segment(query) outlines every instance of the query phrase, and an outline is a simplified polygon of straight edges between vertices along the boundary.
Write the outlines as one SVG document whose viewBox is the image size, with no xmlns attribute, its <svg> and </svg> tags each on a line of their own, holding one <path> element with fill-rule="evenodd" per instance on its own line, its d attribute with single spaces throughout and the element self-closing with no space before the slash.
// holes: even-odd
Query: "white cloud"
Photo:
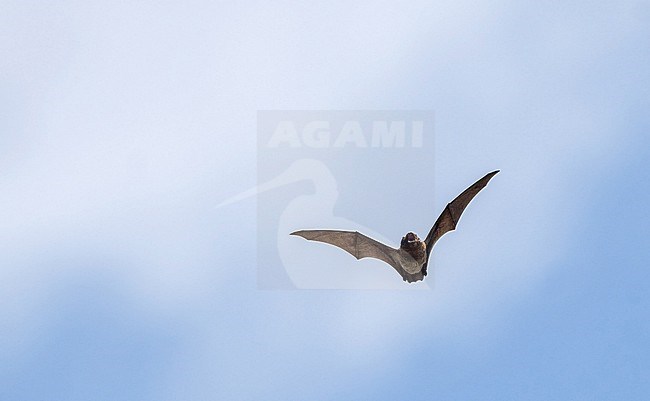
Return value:
<svg viewBox="0 0 650 401">
<path fill-rule="evenodd" d="M 628 96 L 606 80 L 630 84 L 619 68 L 637 77 L 643 66 L 620 65 L 609 56 L 626 57 L 644 37 L 636 16 L 637 3 L 625 3 L 620 10 L 600 7 L 587 10 L 544 11 L 536 18 L 513 4 L 449 4 L 434 7 L 363 4 L 358 6 L 277 4 L 250 7 L 197 5 L 190 9 L 181 4 L 165 9 L 149 5 L 77 8 L 61 11 L 61 19 L 14 9 L 1 24 L 11 41 L 2 43 L 3 85 L 12 89 L 1 101 L 16 112 L 5 117 L 12 130 L 11 139 L 3 142 L 0 181 L 0 212 L 3 264 L 0 274 L 4 297 L 0 310 L 9 333 L 0 345 L 5 353 L 34 331 L 48 282 L 70 266 L 56 263 L 58 251 L 72 255 L 85 246 L 116 256 L 116 269 L 126 277 L 136 300 L 161 313 L 220 305 L 224 307 L 261 306 L 238 328 L 260 330 L 245 337 L 280 343 L 285 350 L 294 336 L 319 334 L 355 357 L 368 356 L 365 370 L 423 325 L 440 319 L 436 331 L 454 333 L 482 325 L 517 293 L 535 284 L 553 265 L 553 259 L 571 246 L 571 227 L 581 220 L 578 184 L 594 185 L 599 170 L 616 161 L 610 152 L 619 150 L 626 134 L 619 133 L 626 103 L 613 101 Z M 214 203 L 254 184 L 255 110 L 266 108 L 415 108 L 436 110 L 435 191 L 430 207 L 439 209 L 467 184 L 494 167 L 503 170 L 467 211 L 458 231 L 440 241 L 435 258 L 435 291 L 430 294 L 293 293 L 270 295 L 251 291 L 220 297 L 225 286 L 253 288 L 253 258 L 240 256 L 242 245 L 253 236 L 252 202 L 236 207 L 230 216 L 211 214 Z M 250 352 L 237 336 L 218 338 L 225 332 L 207 330 L 199 341 L 212 356 L 223 351 L 210 342 L 233 341 L 233 352 L 223 354 L 224 363 L 234 363 L 242 375 L 247 368 L 237 352 Z M 294 335 L 277 322 L 266 332 L 264 312 L 275 312 L 279 321 L 298 316 Z M 308 320 L 315 307 L 323 323 Z M 236 324 L 239 317 L 232 311 L 225 322 Z"/>
</svg>

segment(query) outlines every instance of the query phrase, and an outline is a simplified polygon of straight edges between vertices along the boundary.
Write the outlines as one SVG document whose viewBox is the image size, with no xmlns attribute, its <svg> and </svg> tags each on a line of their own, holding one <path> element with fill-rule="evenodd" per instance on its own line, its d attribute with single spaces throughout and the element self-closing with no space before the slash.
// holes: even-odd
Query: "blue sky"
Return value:
<svg viewBox="0 0 650 401">
<path fill-rule="evenodd" d="M 0 400 L 440 399 L 645 400 L 650 393 L 648 240 L 649 166 L 649 6 L 647 2 L 588 3 L 484 2 L 298 4 L 289 2 L 236 4 L 199 2 L 78 3 L 3 2 L 0 15 L 0 357 Z M 434 110 L 435 148 L 430 163 L 413 166 L 419 171 L 433 168 L 435 186 L 421 190 L 413 209 L 439 208 L 475 179 L 496 168 L 503 170 L 463 215 L 462 228 L 441 240 L 435 252 L 435 288 L 431 291 L 259 291 L 255 283 L 256 200 L 252 198 L 215 210 L 217 203 L 256 185 L 256 112 L 275 109 L 352 110 Z M 385 228 L 373 220 L 372 209 L 357 209 L 352 194 L 340 193 L 343 216 L 397 237 L 403 235 L 402 220 L 389 215 Z M 401 204 L 400 194 L 385 194 L 386 205 Z M 398 167 L 377 163 L 378 170 Z M 418 224 L 416 212 L 406 223 Z"/>
</svg>

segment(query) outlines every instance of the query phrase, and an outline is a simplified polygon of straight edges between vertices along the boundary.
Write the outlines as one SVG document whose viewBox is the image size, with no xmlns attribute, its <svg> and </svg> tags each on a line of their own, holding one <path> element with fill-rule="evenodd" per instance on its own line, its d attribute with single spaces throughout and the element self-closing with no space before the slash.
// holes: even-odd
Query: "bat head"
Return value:
<svg viewBox="0 0 650 401">
<path fill-rule="evenodd" d="M 409 232 L 402 238 L 401 243 L 401 247 L 405 249 L 410 248 L 412 248 L 418 245 L 421 241 L 419 237 L 414 233 L 413 232 Z"/>
<path fill-rule="evenodd" d="M 419 263 L 423 263 L 426 262 L 426 246 L 415 233 L 409 232 L 402 238 L 400 248 L 405 251 L 411 256 Z"/>
</svg>

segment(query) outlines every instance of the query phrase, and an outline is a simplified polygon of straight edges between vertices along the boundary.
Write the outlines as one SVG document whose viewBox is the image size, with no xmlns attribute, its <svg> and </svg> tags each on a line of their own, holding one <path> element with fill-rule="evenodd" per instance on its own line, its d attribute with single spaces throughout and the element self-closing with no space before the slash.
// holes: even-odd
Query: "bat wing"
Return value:
<svg viewBox="0 0 650 401">
<path fill-rule="evenodd" d="M 499 172 L 497 169 L 496 171 L 489 173 L 464 191 L 451 202 L 447 205 L 429 232 L 425 240 L 427 256 L 427 261 L 435 243 L 447 232 L 455 230 L 457 224 L 463 212 L 472 199 L 487 185 L 491 178 Z"/>
<path fill-rule="evenodd" d="M 308 240 L 321 242 L 330 244 L 345 250 L 357 259 L 367 258 L 376 258 L 390 265 L 406 280 L 410 282 L 420 280 L 424 277 L 420 273 L 416 274 L 410 274 L 403 269 L 400 260 L 400 256 L 398 250 L 388 246 L 367 236 L 356 231 L 330 230 L 300 230 L 290 234 L 300 236 Z"/>
</svg>

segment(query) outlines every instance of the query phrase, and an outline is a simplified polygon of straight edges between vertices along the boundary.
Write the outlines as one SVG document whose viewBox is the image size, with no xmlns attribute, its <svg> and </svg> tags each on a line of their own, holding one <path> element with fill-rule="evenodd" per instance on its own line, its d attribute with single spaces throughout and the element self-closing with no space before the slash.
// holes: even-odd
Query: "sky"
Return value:
<svg viewBox="0 0 650 401">
<path fill-rule="evenodd" d="M 650 262 L 649 218 L 650 102 L 650 4 L 641 1 L 599 2 L 335 2 L 316 4 L 289 2 L 4 2 L 0 6 L 0 377 L 1 400 L 158 400 L 417 399 L 646 400 L 650 394 Z M 337 175 L 338 198 L 333 210 L 336 217 L 377 231 L 395 244 L 408 229 L 423 232 L 446 202 L 488 171 L 502 170 L 465 211 L 458 230 L 441 238 L 433 255 L 435 268 L 423 291 L 327 289 L 260 289 L 256 278 L 265 261 L 257 257 L 260 244 L 273 247 L 280 239 L 257 235 L 266 227 L 257 208 L 264 199 L 254 196 L 217 208 L 224 201 L 260 184 L 257 116 L 259 110 L 430 110 L 436 115 L 431 158 L 374 159 L 363 152 L 363 165 L 342 161 L 347 175 Z M 296 238 L 287 249 L 373 273 L 386 268 L 370 260 L 357 261 L 342 252 Z M 388 178 L 401 168 L 414 191 L 377 193 L 377 172 Z M 303 182 L 282 189 L 287 203 L 311 190 Z M 368 191 L 348 190 L 366 179 Z"/>
</svg>

